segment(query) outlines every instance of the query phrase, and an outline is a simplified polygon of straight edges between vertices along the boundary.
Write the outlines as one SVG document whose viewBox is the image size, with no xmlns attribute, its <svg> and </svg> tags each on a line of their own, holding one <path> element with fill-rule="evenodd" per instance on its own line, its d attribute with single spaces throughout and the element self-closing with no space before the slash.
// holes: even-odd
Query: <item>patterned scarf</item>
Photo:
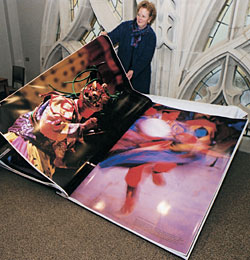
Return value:
<svg viewBox="0 0 250 260">
<path fill-rule="evenodd" d="M 133 47 L 137 48 L 138 44 L 141 40 L 142 35 L 146 34 L 149 30 L 150 26 L 148 25 L 143 29 L 139 29 L 139 25 L 138 27 L 137 23 L 135 18 L 132 25 L 131 42 L 131 44 L 129 44 Z"/>
</svg>

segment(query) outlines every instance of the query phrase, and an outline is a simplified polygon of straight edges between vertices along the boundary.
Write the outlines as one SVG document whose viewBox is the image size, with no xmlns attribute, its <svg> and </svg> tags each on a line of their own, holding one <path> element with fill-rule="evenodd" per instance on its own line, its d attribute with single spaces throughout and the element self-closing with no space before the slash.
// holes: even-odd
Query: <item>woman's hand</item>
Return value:
<svg viewBox="0 0 250 260">
<path fill-rule="evenodd" d="M 134 71 L 133 70 L 129 70 L 126 75 L 128 76 L 126 77 L 130 80 L 132 78 Z"/>
</svg>

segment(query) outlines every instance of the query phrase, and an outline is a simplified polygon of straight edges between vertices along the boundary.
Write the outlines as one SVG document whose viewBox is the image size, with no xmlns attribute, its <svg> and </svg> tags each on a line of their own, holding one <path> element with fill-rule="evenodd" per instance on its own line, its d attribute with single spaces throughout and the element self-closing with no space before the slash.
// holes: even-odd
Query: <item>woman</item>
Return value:
<svg viewBox="0 0 250 260">
<path fill-rule="evenodd" d="M 150 25 L 153 23 L 156 17 L 156 10 L 154 4 L 150 2 L 146 1 L 142 1 L 137 7 L 137 17 L 133 20 L 123 22 L 112 31 L 109 33 L 103 33 L 108 35 L 114 45 L 119 44 L 118 51 L 118 55 L 124 67 L 127 74 L 128 79 L 130 79 L 133 86 L 136 90 L 143 93 L 148 94 L 149 92 L 151 77 L 151 60 L 152 60 L 156 45 L 156 36 L 153 30 Z"/>
</svg>

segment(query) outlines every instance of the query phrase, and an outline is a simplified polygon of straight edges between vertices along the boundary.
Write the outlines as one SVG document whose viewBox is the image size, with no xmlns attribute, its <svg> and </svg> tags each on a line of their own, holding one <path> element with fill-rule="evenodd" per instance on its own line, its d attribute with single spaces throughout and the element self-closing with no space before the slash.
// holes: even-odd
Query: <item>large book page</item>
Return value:
<svg viewBox="0 0 250 260">
<path fill-rule="evenodd" d="M 247 123 L 247 119 L 237 119 L 172 108 L 155 103 L 145 114 L 136 121 L 111 150 L 107 158 L 100 163 L 77 188 L 70 196 L 73 201 L 150 241 L 184 258 L 188 258 L 206 217 L 225 176 L 230 163 Z"/>
<path fill-rule="evenodd" d="M 40 75 L 25 86 L 1 102 L 0 111 L 0 131 L 3 136 L 20 156 L 24 160 L 29 163 L 32 168 L 40 174 L 49 178 L 68 192 L 75 188 L 78 182 L 85 177 L 92 165 L 98 163 L 129 127 L 152 103 L 150 99 L 133 90 L 131 85 L 108 37 L 101 36 L 58 63 Z M 12 153 L 10 161 L 15 164 L 15 153 Z"/>
</svg>

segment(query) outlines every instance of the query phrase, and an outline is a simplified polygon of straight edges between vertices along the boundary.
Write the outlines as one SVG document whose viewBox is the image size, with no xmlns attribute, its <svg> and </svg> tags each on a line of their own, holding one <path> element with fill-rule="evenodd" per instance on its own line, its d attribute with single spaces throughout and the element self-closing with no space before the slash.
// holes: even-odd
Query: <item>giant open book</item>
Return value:
<svg viewBox="0 0 250 260">
<path fill-rule="evenodd" d="M 53 66 L 0 103 L 0 165 L 5 168 L 24 177 L 55 188 L 58 194 L 133 233 L 183 258 L 188 259 L 224 179 L 231 162 L 240 142 L 248 121 L 245 113 L 237 107 L 212 105 L 161 97 L 146 95 L 136 92 L 132 87 L 108 37 L 101 36 Z"/>
</svg>

